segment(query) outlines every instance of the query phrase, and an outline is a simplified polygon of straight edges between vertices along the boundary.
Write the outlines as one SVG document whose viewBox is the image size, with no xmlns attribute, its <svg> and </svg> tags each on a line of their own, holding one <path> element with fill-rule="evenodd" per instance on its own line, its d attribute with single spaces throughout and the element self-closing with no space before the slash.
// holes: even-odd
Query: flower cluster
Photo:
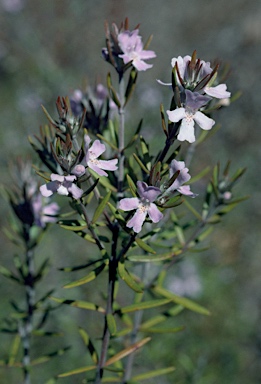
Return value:
<svg viewBox="0 0 261 384">
<path fill-rule="evenodd" d="M 210 130 L 216 122 L 203 113 L 209 103 L 214 99 L 226 100 L 232 95 L 227 90 L 226 84 L 217 84 L 217 73 L 218 65 L 212 70 L 210 63 L 196 58 L 196 52 L 191 56 L 173 58 L 171 62 L 173 69 L 174 78 L 173 83 L 164 83 L 158 80 L 158 82 L 164 85 L 168 85 L 178 89 L 179 95 L 175 98 L 179 100 L 175 110 L 167 110 L 168 117 L 171 122 L 176 123 L 181 122 L 178 132 L 177 138 L 181 141 L 187 141 L 191 144 L 196 140 L 194 130 L 195 121 L 198 126 L 204 130 Z"/>
<path fill-rule="evenodd" d="M 95 140 L 90 147 L 91 138 L 86 134 L 84 136 L 84 148 L 85 152 L 84 157 L 81 164 L 75 165 L 71 172 L 72 174 L 67 175 L 51 174 L 51 181 L 41 186 L 40 189 L 41 194 L 46 197 L 50 197 L 55 192 L 61 195 L 67 195 L 71 194 L 74 199 L 78 199 L 81 198 L 84 192 L 81 188 L 79 188 L 75 182 L 82 176 L 85 175 L 86 169 L 85 167 L 88 167 L 98 174 L 100 176 L 109 176 L 104 170 L 108 170 L 113 171 L 117 170 L 118 159 L 106 160 L 99 160 L 98 158 L 104 153 L 106 149 L 105 145 L 100 142 L 100 140 Z"/>
<path fill-rule="evenodd" d="M 128 20 L 127 18 L 123 26 L 123 23 L 119 29 L 114 23 L 112 26 L 111 32 L 106 24 L 106 48 L 103 48 L 102 52 L 104 59 L 114 66 L 121 78 L 126 69 L 131 65 L 138 71 L 144 71 L 152 67 L 152 64 L 147 64 L 144 60 L 155 58 L 156 56 L 155 52 L 150 50 L 145 50 L 143 45 L 141 36 L 139 34 L 139 29 L 136 27 L 133 31 L 129 31 Z"/>
<path fill-rule="evenodd" d="M 83 126 L 88 129 L 95 134 L 102 133 L 103 129 L 107 126 L 109 119 L 112 119 L 117 109 L 116 105 L 109 97 L 108 90 L 103 84 L 99 83 L 92 87 L 88 87 L 84 92 L 77 88 L 72 94 L 70 98 L 70 104 L 72 112 L 75 117 L 80 117 L 84 112 L 85 114 Z"/>
<path fill-rule="evenodd" d="M 166 198 L 176 192 L 193 198 L 197 196 L 190 189 L 190 185 L 182 185 L 190 180 L 191 176 L 188 173 L 188 169 L 183 161 L 178 161 L 174 159 L 170 164 L 169 177 L 169 181 L 160 188 L 152 186 L 148 186 L 145 182 L 139 181 L 137 183 L 137 190 L 140 197 L 126 198 L 119 200 L 118 208 L 124 211 L 130 211 L 135 209 L 136 211 L 134 215 L 127 223 L 127 228 L 132 228 L 136 233 L 140 232 L 147 216 L 155 223 L 159 222 L 163 217 L 163 215 L 158 208 L 155 202 L 164 202 Z"/>
<path fill-rule="evenodd" d="M 57 203 L 51 203 L 38 192 L 38 184 L 35 175 L 32 171 L 32 164 L 29 159 L 25 160 L 18 158 L 15 164 L 11 165 L 11 174 L 13 178 L 12 189 L 10 190 L 6 188 L 6 191 L 9 197 L 10 202 L 14 212 L 23 225 L 31 227 L 34 225 L 45 229 L 47 223 L 55 222 L 59 207 Z"/>
<path fill-rule="evenodd" d="M 134 31 L 126 31 L 119 33 L 118 38 L 119 46 L 123 53 L 118 56 L 123 59 L 124 64 L 127 64 L 131 62 L 133 66 L 139 71 L 144 71 L 152 67 L 152 64 L 147 64 L 144 60 L 155 58 L 156 56 L 155 52 L 150 50 L 144 50 L 142 41 L 139 35 L 139 30 L 135 29 Z"/>
</svg>

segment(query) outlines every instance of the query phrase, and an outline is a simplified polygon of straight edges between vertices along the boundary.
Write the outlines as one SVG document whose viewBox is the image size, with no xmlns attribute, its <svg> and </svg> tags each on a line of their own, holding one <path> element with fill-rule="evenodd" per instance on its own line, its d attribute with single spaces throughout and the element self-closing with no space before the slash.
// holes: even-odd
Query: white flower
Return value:
<svg viewBox="0 0 261 384">
<path fill-rule="evenodd" d="M 200 108 L 207 103 L 210 99 L 209 97 L 201 95 L 195 91 L 194 93 L 188 90 L 185 90 L 186 98 L 185 106 L 176 109 L 172 111 L 168 110 L 167 113 L 170 121 L 175 123 L 182 120 L 177 137 L 179 141 L 187 141 L 192 144 L 195 140 L 194 125 L 195 121 L 202 129 L 207 130 L 211 129 L 216 122 L 198 110 Z"/>
</svg>

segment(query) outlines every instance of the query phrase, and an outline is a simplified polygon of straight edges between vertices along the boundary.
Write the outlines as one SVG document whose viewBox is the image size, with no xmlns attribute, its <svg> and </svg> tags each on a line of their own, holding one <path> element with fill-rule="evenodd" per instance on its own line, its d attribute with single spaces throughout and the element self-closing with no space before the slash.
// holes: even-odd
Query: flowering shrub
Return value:
<svg viewBox="0 0 261 384">
<path fill-rule="evenodd" d="M 230 94 L 225 83 L 219 83 L 220 76 L 218 64 L 212 69 L 211 64 L 197 58 L 195 51 L 191 56 L 173 58 L 170 67 L 172 82 L 166 87 L 171 99 L 169 109 L 160 106 L 159 126 L 165 141 L 157 154 L 152 154 L 145 136 L 140 136 L 140 122 L 130 141 L 126 142 L 125 130 L 129 128 L 125 116 L 125 110 L 131 97 L 135 97 L 135 88 L 139 72 L 153 67 L 145 61 L 156 58 L 155 52 L 147 49 L 149 41 L 144 46 L 137 26 L 134 30 L 129 30 L 128 19 L 118 28 L 114 23 L 110 29 L 106 23 L 106 46 L 102 51 L 103 57 L 114 69 L 118 78 L 118 85 L 113 84 L 111 73 L 107 74 L 107 89 L 100 83 L 93 90 L 75 91 L 71 97 L 57 99 L 58 120 L 53 118 L 44 110 L 50 124 L 40 130 L 40 136 L 28 139 L 42 162 L 36 173 L 46 181 L 39 188 L 44 199 L 56 194 L 63 195 L 68 202 L 68 211 L 57 219 L 57 223 L 65 230 L 76 233 L 86 247 L 86 265 L 63 268 L 67 271 L 89 269 L 83 277 L 65 285 L 65 289 L 72 289 L 95 280 L 99 292 L 98 275 L 104 275 L 107 279 L 107 292 L 101 292 L 100 302 L 93 302 L 90 296 L 84 301 L 54 296 L 49 299 L 54 302 L 96 312 L 103 325 L 102 335 L 88 335 L 88 329 L 81 329 L 80 333 L 93 361 L 92 365 L 76 368 L 67 372 L 59 372 L 59 378 L 85 373 L 88 381 L 98 384 L 104 382 L 137 383 L 150 378 L 168 374 L 174 370 L 172 366 L 138 374 L 133 371 L 134 352 L 150 341 L 153 332 L 172 333 L 182 331 L 182 327 L 159 327 L 163 322 L 178 315 L 183 308 L 208 316 L 209 311 L 197 303 L 185 297 L 178 296 L 166 287 L 165 279 L 175 265 L 189 250 L 198 250 L 199 245 L 210 233 L 214 224 L 218 222 L 244 198 L 234 198 L 233 187 L 244 172 L 242 168 L 229 177 L 229 162 L 222 171 L 219 164 L 214 167 L 206 187 L 205 196 L 199 196 L 196 183 L 191 190 L 191 184 L 210 173 L 209 168 L 191 177 L 188 167 L 198 146 L 210 136 L 209 132 L 215 125 L 211 112 L 229 104 Z M 20 221 L 45 227 L 47 221 L 52 222 L 58 210 L 54 202 L 39 209 L 32 202 L 30 215 L 25 215 L 26 209 L 22 204 L 19 209 L 10 199 Z M 134 293 L 133 302 L 124 302 L 117 285 L 126 286 Z M 158 313 L 147 322 L 142 315 L 149 308 L 156 308 Z M 97 247 L 97 256 L 88 253 L 88 241 Z M 146 275 L 145 264 L 153 265 L 152 273 Z M 27 380 L 30 365 L 22 364 Z M 134 265 L 141 265 L 142 273 L 138 273 Z M 191 204 L 199 198 L 200 202 L 196 208 Z M 97 342 L 101 338 L 101 347 Z"/>
</svg>

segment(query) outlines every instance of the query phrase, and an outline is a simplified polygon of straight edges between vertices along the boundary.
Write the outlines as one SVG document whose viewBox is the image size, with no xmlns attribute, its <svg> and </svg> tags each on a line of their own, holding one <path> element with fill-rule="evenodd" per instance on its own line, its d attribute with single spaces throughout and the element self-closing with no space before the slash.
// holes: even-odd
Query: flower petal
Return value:
<svg viewBox="0 0 261 384">
<path fill-rule="evenodd" d="M 60 185 L 57 189 L 57 193 L 61 195 L 67 195 L 69 194 L 68 189 L 68 188 L 63 185 Z"/>
<path fill-rule="evenodd" d="M 191 176 L 188 173 L 189 169 L 185 167 L 185 163 L 182 161 L 178 161 L 174 159 L 171 163 L 170 166 L 170 171 L 169 175 L 170 179 L 177 171 L 181 171 L 180 172 L 178 176 L 171 186 L 167 189 L 170 190 L 176 190 L 183 184 L 189 180 L 190 180 Z"/>
<path fill-rule="evenodd" d="M 168 110 L 166 111 L 168 115 L 170 121 L 173 122 L 177 122 L 186 117 L 185 108 L 178 108 L 172 111 Z"/>
<path fill-rule="evenodd" d="M 53 193 L 57 191 L 58 185 L 56 182 L 50 182 L 41 186 L 40 187 L 40 191 L 42 195 L 42 196 L 47 197 L 51 196 Z"/>
<path fill-rule="evenodd" d="M 193 119 L 189 120 L 187 119 L 183 119 L 181 124 L 177 138 L 180 141 L 188 141 L 189 143 L 193 143 L 195 140 L 194 126 L 194 122 Z"/>
<path fill-rule="evenodd" d="M 56 174 L 51 174 L 51 179 L 52 181 L 56 181 L 63 182 L 65 178 L 66 177 Z"/>
<path fill-rule="evenodd" d="M 87 165 L 94 171 L 99 175 L 102 176 L 106 176 L 107 178 L 108 174 L 100 168 L 99 167 L 98 165 L 93 163 L 94 162 L 88 161 Z"/>
<path fill-rule="evenodd" d="M 150 202 L 154 202 L 161 192 L 161 191 L 159 188 L 151 186 L 149 186 L 144 182 L 139 181 L 137 182 L 138 192 L 141 198 L 148 200 Z"/>
<path fill-rule="evenodd" d="M 151 68 L 153 66 L 152 64 L 148 64 L 144 62 L 144 61 L 137 58 L 133 60 L 132 65 L 139 71 L 146 71 L 146 70 Z"/>
<path fill-rule="evenodd" d="M 162 214 L 154 203 L 150 203 L 150 205 L 148 211 L 149 216 L 151 220 L 155 223 L 159 222 L 163 217 L 163 214 Z"/>
<path fill-rule="evenodd" d="M 68 190 L 72 195 L 75 199 L 79 199 L 82 195 L 83 194 L 83 190 L 76 185 L 77 184 L 72 183 L 71 186 L 68 187 Z"/>
<path fill-rule="evenodd" d="M 151 50 L 143 50 L 139 53 L 141 54 L 139 55 L 141 59 L 145 60 L 148 59 L 155 58 L 156 56 L 155 52 Z"/>
<path fill-rule="evenodd" d="M 120 200 L 118 204 L 119 209 L 122 209 L 124 211 L 130 211 L 134 209 L 137 209 L 139 205 L 140 200 L 137 198 L 125 198 L 121 200 Z"/>
<path fill-rule="evenodd" d="M 184 185 L 186 186 L 182 186 L 177 189 L 179 193 L 184 194 L 182 195 L 188 196 L 194 198 L 198 195 L 196 194 L 195 194 L 190 190 L 190 186 L 188 185 Z"/>
<path fill-rule="evenodd" d="M 137 233 L 139 233 L 141 231 L 143 223 L 144 223 L 147 213 L 144 209 L 144 211 L 142 210 L 137 209 L 134 215 L 128 222 L 126 226 L 129 228 L 133 228 L 133 230 Z"/>
<path fill-rule="evenodd" d="M 215 123 L 216 122 L 212 119 L 206 116 L 206 115 L 199 111 L 197 111 L 194 116 L 194 119 L 197 124 L 203 129 L 206 130 L 210 130 L 212 128 Z"/>
<path fill-rule="evenodd" d="M 118 163 L 118 159 L 114 159 L 110 160 L 99 160 L 97 164 L 98 167 L 102 169 L 107 170 L 113 171 L 118 169 L 117 165 L 116 164 Z"/>
<path fill-rule="evenodd" d="M 91 152 L 90 158 L 96 158 L 100 156 L 106 149 L 105 145 L 100 142 L 100 140 L 95 140 L 89 149 L 89 152 Z"/>
<path fill-rule="evenodd" d="M 226 84 L 220 84 L 214 87 L 205 87 L 205 89 L 204 90 L 206 94 L 215 98 L 222 99 L 224 98 L 225 99 L 230 97 L 231 95 L 231 93 L 227 91 L 227 87 Z"/>
</svg>

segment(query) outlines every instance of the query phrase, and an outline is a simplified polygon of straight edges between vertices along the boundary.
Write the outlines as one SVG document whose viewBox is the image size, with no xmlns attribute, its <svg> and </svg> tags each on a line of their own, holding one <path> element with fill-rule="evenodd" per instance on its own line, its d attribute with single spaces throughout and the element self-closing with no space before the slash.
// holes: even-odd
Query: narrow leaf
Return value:
<svg viewBox="0 0 261 384">
<path fill-rule="evenodd" d="M 142 240 L 140 238 L 136 238 L 135 241 L 140 248 L 147 252 L 154 254 L 156 254 L 156 252 L 147 244 Z"/>
<path fill-rule="evenodd" d="M 12 343 L 9 355 L 8 364 L 8 366 L 13 366 L 18 353 L 21 340 L 20 336 L 21 335 L 17 334 L 14 339 L 13 343 Z"/>
<path fill-rule="evenodd" d="M 73 231 L 81 231 L 87 228 L 87 227 L 86 223 L 82 220 L 59 220 L 58 223 L 61 227 L 62 228 Z"/>
<path fill-rule="evenodd" d="M 127 313 L 142 310 L 148 309 L 164 305 L 169 303 L 173 300 L 171 298 L 169 299 L 161 299 L 151 300 L 134 304 L 121 308 L 120 311 L 122 313 Z"/>
<path fill-rule="evenodd" d="M 171 292 L 161 287 L 157 286 L 156 285 L 153 289 L 154 292 L 157 293 L 162 296 L 168 298 L 172 300 L 176 303 L 179 304 L 188 309 L 202 314 L 205 315 L 210 315 L 210 311 L 205 308 L 191 300 L 187 298 L 185 298 L 178 296 Z"/>
<path fill-rule="evenodd" d="M 133 381 L 142 380 L 151 379 L 149 378 L 165 375 L 169 373 L 174 371 L 175 369 L 175 367 L 170 367 L 166 368 L 160 369 L 153 371 L 142 374 L 137 375 L 133 377 L 132 378 Z"/>
<path fill-rule="evenodd" d="M 158 328 L 154 327 L 150 328 L 146 328 L 140 327 L 140 331 L 144 332 L 155 333 L 163 333 L 161 334 L 168 333 L 176 333 L 184 330 L 186 328 L 183 326 L 178 326 L 180 327 L 162 328 Z"/>
<path fill-rule="evenodd" d="M 91 340 L 88 334 L 83 328 L 79 328 L 79 331 L 82 338 L 84 342 L 84 343 L 88 349 L 92 359 L 93 363 L 96 364 L 98 363 L 98 355 L 95 349 L 94 345 Z"/>
<path fill-rule="evenodd" d="M 95 364 L 94 366 L 88 366 L 79 368 L 66 372 L 62 374 L 59 374 L 58 377 L 66 377 L 78 374 L 89 371 L 96 369 L 96 368 Z"/>
<path fill-rule="evenodd" d="M 129 175 L 127 173 L 127 176 L 126 176 L 129 187 L 131 192 L 133 196 L 134 197 L 138 196 L 136 194 L 137 189 L 135 184 Z"/>
<path fill-rule="evenodd" d="M 163 322 L 170 318 L 171 317 L 173 317 L 177 315 L 184 310 L 184 307 L 180 305 L 175 305 L 175 306 L 166 311 L 164 311 L 164 313 L 157 315 L 141 324 L 141 328 L 145 330 L 147 328 L 153 327 L 153 326 Z"/>
<path fill-rule="evenodd" d="M 147 255 L 132 255 L 127 257 L 128 260 L 135 262 L 157 262 L 163 260 L 167 260 L 177 255 L 176 253 L 172 252 L 166 252 L 168 253 L 160 254 L 155 256 Z"/>
<path fill-rule="evenodd" d="M 163 104 L 161 104 L 160 107 L 161 119 L 162 123 L 162 127 L 163 131 L 167 138 L 168 138 L 168 134 L 165 121 L 165 117 Z"/>
<path fill-rule="evenodd" d="M 201 216 L 195 209 L 188 201 L 187 199 L 184 199 L 184 203 L 187 207 L 193 214 L 198 220 L 202 221 L 202 217 Z"/>
<path fill-rule="evenodd" d="M 66 347 L 61 349 L 60 349 L 50 353 L 44 356 L 38 358 L 32 361 L 31 364 L 33 366 L 44 363 L 48 361 L 53 357 L 55 356 L 59 356 L 63 355 L 66 351 L 70 349 L 70 347 Z"/>
<path fill-rule="evenodd" d="M 101 202 L 98 206 L 95 211 L 92 219 L 92 223 L 95 223 L 103 212 L 106 205 L 110 198 L 111 194 L 111 192 L 108 192 L 102 200 Z"/>
<path fill-rule="evenodd" d="M 63 288 L 72 288 L 88 283 L 92 281 L 103 271 L 107 264 L 107 263 L 104 262 L 92 271 L 86 276 L 78 280 L 71 283 L 65 285 Z"/>
<path fill-rule="evenodd" d="M 13 274 L 10 270 L 0 265 L 0 273 L 7 278 L 8 278 L 15 281 L 19 283 L 21 283 L 20 279 Z"/>
<path fill-rule="evenodd" d="M 105 309 L 93 303 L 79 300 L 61 299 L 60 298 L 50 297 L 50 299 L 55 301 L 56 302 L 64 304 L 83 309 L 91 310 L 96 311 L 101 313 L 105 313 Z"/>
<path fill-rule="evenodd" d="M 117 328 L 114 316 L 112 314 L 108 314 L 106 317 L 106 319 L 110 333 L 112 336 L 116 334 L 117 330 Z"/>
<path fill-rule="evenodd" d="M 109 365 L 113 364 L 119 360 L 120 360 L 125 357 L 134 352 L 140 348 L 152 339 L 149 337 L 146 338 L 142 339 L 142 340 L 137 342 L 125 349 L 113 356 L 112 358 L 108 359 L 106 363 L 105 362 L 105 367 L 109 366 Z"/>
<path fill-rule="evenodd" d="M 119 274 L 123 281 L 125 281 L 128 286 L 136 292 L 141 293 L 143 292 L 143 290 L 136 282 L 125 268 L 124 263 L 119 262 L 118 266 L 118 270 Z"/>
<path fill-rule="evenodd" d="M 133 155 L 133 156 L 136 161 L 140 167 L 144 172 L 148 174 L 150 173 L 149 171 L 139 158 L 134 152 Z"/>
</svg>

